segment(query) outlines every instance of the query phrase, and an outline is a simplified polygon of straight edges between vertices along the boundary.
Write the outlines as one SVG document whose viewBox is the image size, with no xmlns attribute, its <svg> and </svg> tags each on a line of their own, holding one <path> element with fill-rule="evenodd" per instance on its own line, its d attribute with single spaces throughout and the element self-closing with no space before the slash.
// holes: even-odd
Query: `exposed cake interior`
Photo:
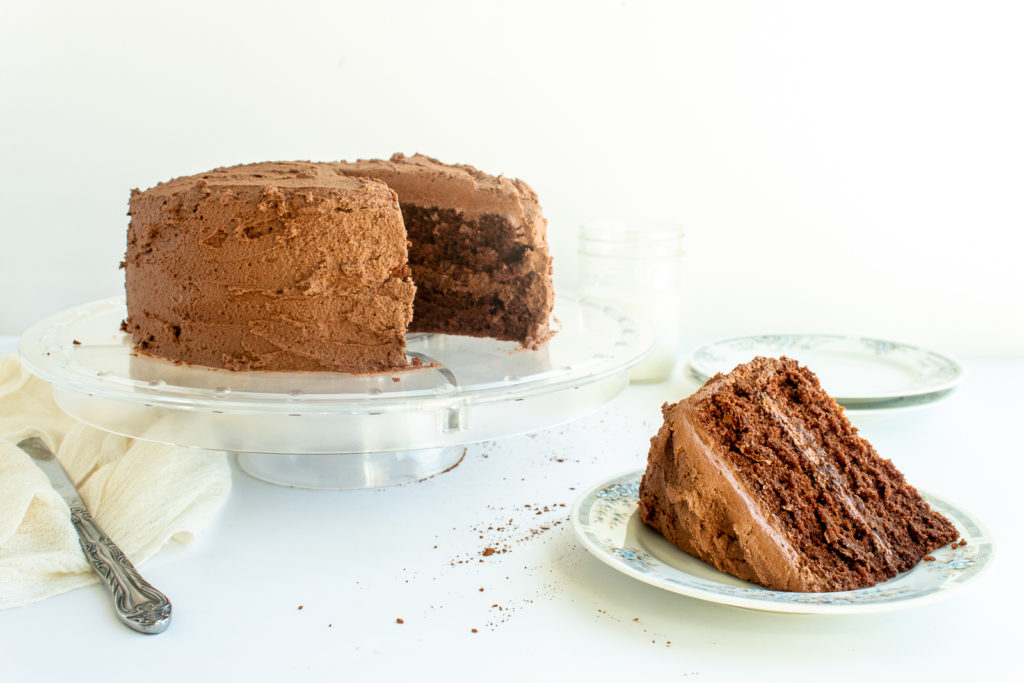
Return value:
<svg viewBox="0 0 1024 683">
<path fill-rule="evenodd" d="M 467 335 L 519 342 L 523 347 L 536 348 L 550 337 L 549 322 L 553 301 L 551 263 L 546 236 L 546 225 L 534 190 L 520 180 L 487 174 L 467 165 L 445 164 L 426 156 L 397 154 L 386 160 L 365 160 L 337 164 L 339 174 L 367 177 L 383 181 L 397 194 L 409 240 L 409 263 L 417 290 L 410 331 Z"/>
<path fill-rule="evenodd" d="M 469 335 L 524 342 L 524 346 L 533 346 L 544 339 L 536 321 L 548 314 L 546 269 L 538 270 L 534 251 L 515 239 L 515 228 L 504 218 L 496 214 L 486 214 L 476 218 L 468 218 L 453 209 L 402 205 L 402 211 L 410 243 L 410 265 L 417 288 L 411 331 Z"/>
<path fill-rule="evenodd" d="M 666 425 L 654 442 L 648 474 L 641 495 L 647 521 L 684 548 L 728 572 L 765 583 L 765 576 L 781 574 L 777 567 L 763 570 L 756 563 L 779 564 L 782 558 L 795 566 L 787 568 L 790 585 L 774 587 L 790 590 L 846 590 L 871 585 L 914 567 L 926 553 L 956 539 L 957 531 L 946 519 L 932 511 L 889 460 L 882 459 L 850 423 L 839 406 L 821 388 L 815 375 L 792 360 L 758 358 L 726 375 L 717 375 L 687 400 L 665 409 Z M 693 503 L 705 490 L 723 490 L 727 478 L 740 499 L 752 501 L 749 513 L 759 534 L 780 547 L 771 560 L 763 559 L 773 553 L 747 552 L 745 539 L 737 537 L 738 504 L 720 514 L 718 522 L 702 510 L 715 510 L 720 501 Z M 674 466 L 687 474 L 662 485 L 662 468 Z M 712 465 L 695 467 L 692 460 L 704 460 Z M 678 501 L 672 510 L 670 499 Z"/>
</svg>

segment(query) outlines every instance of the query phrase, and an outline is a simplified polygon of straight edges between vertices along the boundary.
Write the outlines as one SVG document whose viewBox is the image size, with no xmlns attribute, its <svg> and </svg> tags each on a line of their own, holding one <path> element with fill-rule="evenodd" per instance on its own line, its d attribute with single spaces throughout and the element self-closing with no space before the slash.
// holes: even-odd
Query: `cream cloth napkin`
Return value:
<svg viewBox="0 0 1024 683">
<path fill-rule="evenodd" d="M 27 454 L 15 445 L 26 436 L 39 436 L 55 453 L 78 488 L 93 517 L 137 566 L 150 557 L 172 539 L 186 544 L 203 532 L 226 502 L 232 485 L 226 454 L 174 447 L 115 435 L 77 422 L 57 408 L 50 385 L 26 372 L 15 355 L 0 359 L 0 609 L 24 605 L 97 582 L 97 577 L 86 561 L 71 523 L 67 505 Z"/>
</svg>

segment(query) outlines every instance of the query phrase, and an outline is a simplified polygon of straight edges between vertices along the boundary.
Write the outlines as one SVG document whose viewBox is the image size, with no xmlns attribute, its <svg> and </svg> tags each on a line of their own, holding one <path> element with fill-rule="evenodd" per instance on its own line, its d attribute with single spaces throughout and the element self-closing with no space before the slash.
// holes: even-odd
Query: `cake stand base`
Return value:
<svg viewBox="0 0 1024 683">
<path fill-rule="evenodd" d="M 452 469 L 460 463 L 466 450 L 462 445 L 426 449 L 354 454 L 293 454 L 237 453 L 237 461 L 242 470 L 254 477 L 269 483 L 297 488 L 329 490 L 344 490 L 386 487 L 423 480 Z"/>
</svg>

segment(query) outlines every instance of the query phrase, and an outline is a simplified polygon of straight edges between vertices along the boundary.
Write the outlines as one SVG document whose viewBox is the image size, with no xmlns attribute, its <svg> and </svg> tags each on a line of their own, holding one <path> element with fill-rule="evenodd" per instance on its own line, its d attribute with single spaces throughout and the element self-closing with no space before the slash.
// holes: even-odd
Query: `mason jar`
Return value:
<svg viewBox="0 0 1024 683">
<path fill-rule="evenodd" d="M 632 383 L 650 383 L 664 381 L 671 376 L 682 353 L 682 318 L 680 302 L 684 231 L 679 224 L 664 222 L 622 222 L 607 221 L 582 225 L 579 234 L 579 278 L 581 291 L 588 298 L 618 306 L 652 337 L 654 344 L 652 350 L 629 374 Z"/>
</svg>

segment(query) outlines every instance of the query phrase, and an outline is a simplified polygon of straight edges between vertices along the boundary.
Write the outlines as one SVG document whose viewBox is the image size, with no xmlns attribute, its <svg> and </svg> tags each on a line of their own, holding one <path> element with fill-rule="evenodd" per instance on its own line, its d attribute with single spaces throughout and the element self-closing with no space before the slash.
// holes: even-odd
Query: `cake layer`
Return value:
<svg viewBox="0 0 1024 683">
<path fill-rule="evenodd" d="M 665 423 L 652 443 L 647 472 L 641 486 L 641 516 L 679 547 L 729 573 L 776 589 L 805 591 L 846 590 L 871 585 L 914 567 L 925 554 L 957 538 L 950 522 L 931 510 L 890 461 L 882 459 L 850 423 L 839 406 L 820 387 L 814 374 L 791 360 L 758 358 L 726 375 L 717 375 L 688 399 L 664 409 Z"/>
<path fill-rule="evenodd" d="M 233 369 L 377 371 L 406 366 L 404 333 L 410 319 L 415 288 L 408 275 L 406 235 L 395 194 L 380 181 L 340 176 L 330 164 L 283 162 L 230 167 L 161 184 L 145 192 L 133 191 L 130 203 L 131 221 L 126 259 L 127 328 L 139 350 L 175 360 Z"/>
</svg>

